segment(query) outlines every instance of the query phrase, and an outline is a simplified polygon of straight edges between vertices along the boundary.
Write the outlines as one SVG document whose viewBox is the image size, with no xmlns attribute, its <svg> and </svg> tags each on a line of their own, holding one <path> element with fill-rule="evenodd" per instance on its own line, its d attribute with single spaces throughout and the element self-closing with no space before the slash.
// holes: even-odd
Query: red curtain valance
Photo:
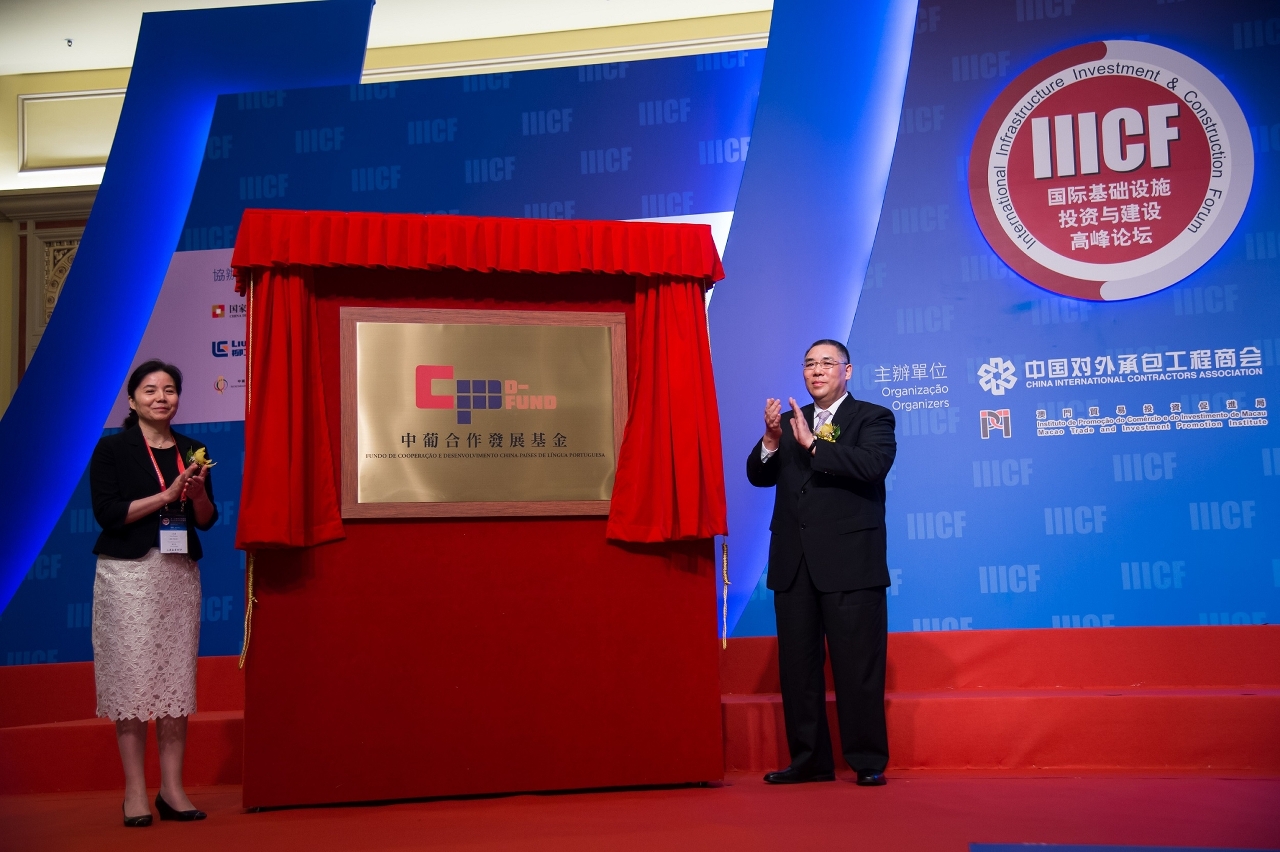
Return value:
<svg viewBox="0 0 1280 852">
<path fill-rule="evenodd" d="M 655 542 L 703 538 L 728 532 L 719 427 L 704 306 L 705 290 L 724 275 L 708 226 L 604 221 L 523 220 L 454 216 L 246 210 L 232 259 L 240 293 L 248 293 L 249 350 L 245 461 L 236 545 L 243 549 L 311 546 L 344 537 L 321 378 L 313 268 L 334 266 L 546 273 L 602 273 L 634 276 L 636 283 L 636 362 L 606 535 L 618 541 Z"/>
<path fill-rule="evenodd" d="M 251 270 L 296 265 L 378 267 L 404 269 L 458 269 L 463 271 L 553 273 L 587 272 L 652 276 L 699 280 L 708 287 L 725 276 L 707 225 L 606 221 L 515 219 L 485 217 L 248 209 L 244 212 L 231 262 L 237 273 L 237 289 L 243 296 Z"/>
</svg>

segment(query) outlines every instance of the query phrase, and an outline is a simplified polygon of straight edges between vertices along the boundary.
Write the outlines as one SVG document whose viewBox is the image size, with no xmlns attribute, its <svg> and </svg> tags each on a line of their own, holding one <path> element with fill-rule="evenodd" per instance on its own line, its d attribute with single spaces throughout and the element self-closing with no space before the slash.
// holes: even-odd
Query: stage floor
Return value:
<svg viewBox="0 0 1280 852">
<path fill-rule="evenodd" d="M 1280 778 L 1239 773 L 1209 774 L 912 771 L 892 773 L 886 788 L 857 788 L 848 775 L 835 782 L 773 789 L 756 774 L 731 774 L 721 787 L 605 791 L 242 812 L 238 785 L 190 789 L 191 798 L 211 816 L 198 824 L 159 823 L 145 830 L 124 830 L 119 821 L 120 794 L 113 792 L 46 794 L 0 797 L 0 847 L 16 850 L 238 850 L 404 850 L 413 849 L 678 850 L 703 849 L 730 852 L 785 849 L 966 850 L 968 842 L 1018 842 L 1264 848 L 1280 848 Z"/>
</svg>

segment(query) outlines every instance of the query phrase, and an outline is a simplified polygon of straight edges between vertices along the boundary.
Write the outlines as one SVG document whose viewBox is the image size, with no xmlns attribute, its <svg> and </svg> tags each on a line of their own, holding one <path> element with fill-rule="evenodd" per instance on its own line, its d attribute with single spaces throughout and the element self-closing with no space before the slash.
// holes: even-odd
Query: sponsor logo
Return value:
<svg viewBox="0 0 1280 852">
<path fill-rule="evenodd" d="M 640 102 L 638 108 L 640 126 L 649 126 L 687 122 L 691 109 L 691 98 L 684 97 L 677 99 L 673 98 Z"/>
<path fill-rule="evenodd" d="M 578 66 L 578 83 L 584 83 L 606 81 L 626 78 L 626 74 L 629 63 L 624 62 L 620 63 L 611 63 L 592 65 Z M 699 70 L 701 70 L 701 62 L 699 62 Z M 511 74 L 504 75 L 509 78 Z"/>
<path fill-rule="evenodd" d="M 455 367 L 451 365 L 417 365 L 415 377 L 415 404 L 418 409 L 439 409 L 456 410 L 456 424 L 470 425 L 475 411 L 496 410 L 554 410 L 557 406 L 557 397 L 550 394 L 529 394 L 529 385 L 514 379 L 455 379 Z M 433 383 L 438 380 L 450 381 L 454 393 L 438 394 L 434 392 Z"/>
<path fill-rule="evenodd" d="M 215 390 L 220 394 L 224 393 L 226 388 L 229 386 L 225 376 L 219 375 L 214 383 Z"/>
<path fill-rule="evenodd" d="M 212 318 L 217 319 L 223 318 L 226 314 L 225 305 L 218 304 L 212 306 Z"/>
<path fill-rule="evenodd" d="M 750 136 L 699 141 L 699 165 L 712 165 L 745 161 L 749 146 Z"/>
<path fill-rule="evenodd" d="M 993 432 L 1000 434 L 1004 439 L 1012 436 L 1011 417 L 1010 409 L 1000 409 L 998 410 L 980 410 L 980 432 L 982 440 L 989 439 Z"/>
<path fill-rule="evenodd" d="M 565 133 L 569 132 L 573 118 L 573 108 L 567 108 L 534 111 L 521 113 L 522 129 L 522 135 L 528 136 Z"/>
<path fill-rule="evenodd" d="M 1122 590 L 1158 590 L 1181 589 L 1186 576 L 1185 561 L 1170 561 L 1158 560 L 1153 562 L 1124 562 L 1120 563 Z"/>
<path fill-rule="evenodd" d="M 524 207 L 524 218 L 555 219 L 573 219 L 575 215 L 575 208 L 576 202 L 572 200 L 559 201 L 526 203 Z"/>
<path fill-rule="evenodd" d="M 691 190 L 681 192 L 674 192 L 647 194 L 641 196 L 641 218 L 652 218 L 693 214 L 693 194 Z"/>
<path fill-rule="evenodd" d="M 966 510 L 908 513 L 906 517 L 907 539 L 912 540 L 963 538 L 963 528 L 967 525 L 965 518 Z"/>
<path fill-rule="evenodd" d="M 973 629 L 972 625 L 973 617 L 926 617 L 924 618 L 912 618 L 912 631 L 935 631 L 968 630 Z"/>
<path fill-rule="evenodd" d="M 389 83 L 375 83 L 349 86 L 349 93 L 350 101 L 364 101 L 390 99 L 395 99 L 399 83 L 391 82 Z"/>
<path fill-rule="evenodd" d="M 213 356 L 218 358 L 235 357 L 244 357 L 246 350 L 246 342 L 242 340 L 219 340 L 211 342 L 211 352 Z"/>
<path fill-rule="evenodd" d="M 736 69 L 745 68 L 750 54 L 746 51 L 726 52 L 695 56 L 695 67 L 698 72 L 707 71 Z"/>
<path fill-rule="evenodd" d="M 593 174 L 614 173 L 621 171 L 628 171 L 632 157 L 632 147 L 617 147 L 615 148 L 584 150 L 580 151 L 580 170 L 583 175 Z"/>
<path fill-rule="evenodd" d="M 466 184 L 506 181 L 513 180 L 516 156 L 507 156 L 465 160 L 465 180 Z"/>
<path fill-rule="evenodd" d="M 999 357 L 994 357 L 977 368 L 978 382 L 980 387 L 996 396 L 1003 396 L 1005 392 L 1016 385 L 1017 379 L 1013 362 Z"/>
<path fill-rule="evenodd" d="M 1096 506 L 1058 507 L 1044 507 L 1045 535 L 1103 534 L 1106 518 L 1106 505 L 1094 505 Z"/>
<path fill-rule="evenodd" d="M 969 163 L 970 199 L 984 236 L 1001 259 L 1029 281 L 1061 295 L 1102 301 L 1135 298 L 1165 289 L 1197 270 L 1223 245 L 1239 221 L 1249 195 L 1253 174 L 1253 142 L 1239 104 L 1218 78 L 1191 58 L 1162 46 L 1136 41 L 1103 41 L 1074 46 L 1047 57 L 1017 77 L 998 97 L 979 126 Z"/>
<path fill-rule="evenodd" d="M 231 156 L 232 142 L 232 135 L 222 135 L 220 136 L 211 136 L 206 145 L 206 158 L 212 160 L 227 159 Z"/>
<path fill-rule="evenodd" d="M 295 153 L 302 154 L 337 151 L 341 151 L 345 128 L 341 126 L 332 127 L 301 129 L 295 131 Z"/>
<path fill-rule="evenodd" d="M 978 566 L 980 594 L 991 594 L 1037 592 L 1040 581 L 1040 565 L 1036 564 L 1016 565 L 994 565 Z"/>
<path fill-rule="evenodd" d="M 401 165 L 385 165 L 355 168 L 351 169 L 351 192 L 362 192 L 396 190 L 401 178 Z"/>
</svg>

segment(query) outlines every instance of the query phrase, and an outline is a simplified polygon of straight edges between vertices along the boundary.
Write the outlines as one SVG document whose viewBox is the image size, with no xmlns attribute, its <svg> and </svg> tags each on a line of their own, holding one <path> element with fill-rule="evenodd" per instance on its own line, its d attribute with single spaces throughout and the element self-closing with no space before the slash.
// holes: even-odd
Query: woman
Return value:
<svg viewBox="0 0 1280 852">
<path fill-rule="evenodd" d="M 144 768 L 147 720 L 156 719 L 162 784 L 154 802 L 162 819 L 199 820 L 207 815 L 193 806 L 183 789 L 182 774 L 188 715 L 196 710 L 195 684 L 201 607 L 201 587 L 197 562 L 203 554 L 195 529 L 208 530 L 217 519 L 208 467 L 190 459 L 205 445 L 172 431 L 170 424 L 178 410 L 183 375 L 176 367 L 154 359 L 135 368 L 127 384 L 130 410 L 123 432 L 101 438 L 90 463 L 90 486 L 95 517 L 103 530 L 93 550 L 98 557 L 94 591 L 92 628 L 98 716 L 114 720 L 126 780 L 123 813 L 126 828 L 151 825 Z"/>
</svg>

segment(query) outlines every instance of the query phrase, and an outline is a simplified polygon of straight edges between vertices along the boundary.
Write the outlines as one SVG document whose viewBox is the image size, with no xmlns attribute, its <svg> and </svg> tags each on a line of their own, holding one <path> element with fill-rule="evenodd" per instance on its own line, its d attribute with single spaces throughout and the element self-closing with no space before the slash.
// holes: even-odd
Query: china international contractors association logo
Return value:
<svg viewBox="0 0 1280 852">
<path fill-rule="evenodd" d="M 1218 78 L 1194 60 L 1171 49 L 1139 41 L 1104 41 L 1078 45 L 1053 54 L 1020 74 L 997 98 L 981 121 L 972 150 L 969 169 L 970 199 L 978 222 L 991 247 L 1017 273 L 1045 289 L 1074 298 L 1106 301 L 1136 298 L 1167 288 L 1201 267 L 1226 242 L 1246 207 L 1253 176 L 1253 148 L 1248 126 L 1238 103 Z"/>
</svg>

